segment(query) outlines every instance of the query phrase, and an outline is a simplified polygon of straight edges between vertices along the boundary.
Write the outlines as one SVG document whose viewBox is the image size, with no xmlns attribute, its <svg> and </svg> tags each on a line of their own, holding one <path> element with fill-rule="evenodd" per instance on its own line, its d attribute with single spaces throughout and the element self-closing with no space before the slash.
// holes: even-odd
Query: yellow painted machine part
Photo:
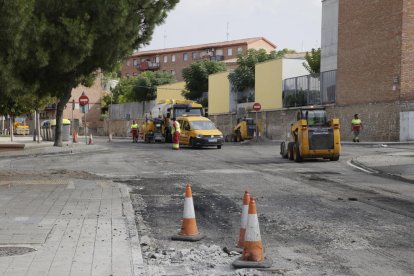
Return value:
<svg viewBox="0 0 414 276">
<path fill-rule="evenodd" d="M 292 127 L 291 126 L 291 131 L 292 137 L 295 137 L 295 133 L 297 133 L 298 141 L 300 145 L 300 154 L 303 158 L 312 157 L 314 158 L 319 157 L 326 157 L 339 156 L 341 151 L 340 138 L 340 130 L 339 119 L 332 119 L 330 123 L 331 127 L 335 129 L 333 130 L 334 138 L 334 149 L 314 150 L 309 150 L 309 143 L 307 125 L 307 120 L 300 120 L 294 123 Z M 337 128 L 333 127 L 337 124 Z"/>
</svg>

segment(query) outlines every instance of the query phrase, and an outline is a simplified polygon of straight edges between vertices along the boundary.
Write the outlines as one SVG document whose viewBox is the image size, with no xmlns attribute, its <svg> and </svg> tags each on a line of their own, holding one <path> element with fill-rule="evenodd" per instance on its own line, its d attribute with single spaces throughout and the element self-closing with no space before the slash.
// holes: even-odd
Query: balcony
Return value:
<svg viewBox="0 0 414 276">
<path fill-rule="evenodd" d="M 160 64 L 157 62 L 147 61 L 143 61 L 139 63 L 135 66 L 141 71 L 152 70 L 158 70 L 160 68 Z"/>
</svg>

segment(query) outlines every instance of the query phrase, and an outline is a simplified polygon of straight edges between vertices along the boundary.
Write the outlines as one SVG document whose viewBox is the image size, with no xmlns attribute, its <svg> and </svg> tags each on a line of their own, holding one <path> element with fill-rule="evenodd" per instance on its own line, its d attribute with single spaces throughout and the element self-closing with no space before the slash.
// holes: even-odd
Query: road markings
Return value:
<svg viewBox="0 0 414 276">
<path fill-rule="evenodd" d="M 375 173 L 375 171 L 371 171 L 364 168 L 353 163 L 353 160 L 349 160 L 348 162 L 347 160 L 347 164 L 352 167 L 367 173 L 371 174 Z"/>
</svg>

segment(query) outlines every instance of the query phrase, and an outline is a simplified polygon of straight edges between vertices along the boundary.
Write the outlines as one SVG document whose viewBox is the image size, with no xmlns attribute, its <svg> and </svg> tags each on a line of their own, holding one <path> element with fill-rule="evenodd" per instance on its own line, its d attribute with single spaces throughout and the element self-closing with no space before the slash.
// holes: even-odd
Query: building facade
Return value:
<svg viewBox="0 0 414 276">
<path fill-rule="evenodd" d="M 354 114 L 358 113 L 363 121 L 365 127 L 362 135 L 368 140 L 381 141 L 398 141 L 414 140 L 414 17 L 414 0 L 380 0 L 370 1 L 348 0 L 323 0 L 322 37 L 322 50 L 321 71 L 336 70 L 336 98 L 335 105 L 329 108 L 332 115 L 339 117 L 346 130 Z M 351 133 L 343 130 L 342 135 L 345 139 L 350 138 Z"/>
<path fill-rule="evenodd" d="M 236 40 L 221 42 L 205 44 L 165 49 L 137 52 L 131 56 L 124 60 L 120 75 L 124 77 L 136 76 L 142 72 L 150 70 L 153 71 L 162 71 L 169 72 L 175 76 L 178 82 L 183 80 L 181 71 L 193 62 L 205 59 L 211 60 L 222 61 L 226 63 L 229 69 L 235 68 L 238 54 L 244 53 L 249 49 L 264 49 L 269 52 L 276 49 L 276 45 L 265 38 L 261 37 Z"/>
</svg>

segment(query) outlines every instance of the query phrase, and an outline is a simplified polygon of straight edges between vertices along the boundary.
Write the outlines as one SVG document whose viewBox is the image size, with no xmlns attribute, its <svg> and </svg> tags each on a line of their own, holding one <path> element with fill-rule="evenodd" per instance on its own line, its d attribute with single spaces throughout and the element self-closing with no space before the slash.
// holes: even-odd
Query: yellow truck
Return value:
<svg viewBox="0 0 414 276">
<path fill-rule="evenodd" d="M 25 119 L 20 119 L 19 121 L 17 117 L 16 120 L 13 125 L 13 134 L 18 135 L 29 135 L 30 129 L 29 131 L 29 126 L 26 125 L 26 123 Z"/>
<path fill-rule="evenodd" d="M 291 141 L 282 142 L 280 148 L 281 157 L 300 162 L 305 159 L 318 158 L 330 159 L 332 161 L 338 161 L 340 156 L 341 147 L 340 142 L 340 128 L 339 119 L 335 118 L 328 121 L 325 109 L 323 108 L 302 108 L 297 113 L 296 117 L 296 122 L 291 125 L 290 130 Z"/>
<path fill-rule="evenodd" d="M 162 101 L 161 101 L 151 109 L 149 116 L 147 116 L 147 120 L 154 121 L 152 120 L 158 119 L 162 120 L 162 130 L 161 128 L 162 136 L 165 138 L 165 142 L 172 142 L 172 138 L 170 120 L 173 118 L 177 118 L 184 115 L 184 114 L 198 116 L 204 116 L 204 110 L 202 105 L 196 102 L 188 100 L 181 100 L 167 99 Z"/>
</svg>

